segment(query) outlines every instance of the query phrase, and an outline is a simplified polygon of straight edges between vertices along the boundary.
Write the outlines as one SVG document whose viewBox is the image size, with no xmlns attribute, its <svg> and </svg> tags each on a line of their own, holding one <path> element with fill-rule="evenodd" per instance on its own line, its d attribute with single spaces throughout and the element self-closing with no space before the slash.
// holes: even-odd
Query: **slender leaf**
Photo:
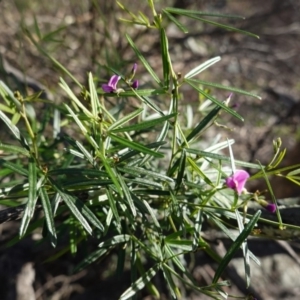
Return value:
<svg viewBox="0 0 300 300">
<path fill-rule="evenodd" d="M 6 124 L 9 129 L 17 139 L 21 141 L 21 137 L 19 129 L 15 126 L 7 116 L 0 110 L 0 117 L 5 124 Z"/>
<path fill-rule="evenodd" d="M 67 205 L 74 216 L 84 228 L 91 236 L 92 232 L 92 229 L 85 218 L 84 217 L 82 213 L 82 209 L 83 205 L 77 206 L 76 199 L 71 195 L 63 191 L 63 189 L 51 178 L 49 178 L 53 188 L 56 190 L 62 199 L 66 204 Z"/>
<path fill-rule="evenodd" d="M 188 142 L 190 141 L 204 129 L 218 114 L 221 109 L 221 107 L 219 106 L 217 106 L 207 114 L 198 124 L 189 134 L 186 138 L 187 143 Z"/>
<path fill-rule="evenodd" d="M 187 73 L 184 77 L 184 78 L 189 79 L 197 75 L 205 70 L 214 64 L 220 61 L 222 57 L 218 56 L 216 57 L 215 57 L 206 61 L 193 69 Z"/>
<path fill-rule="evenodd" d="M 129 299 L 135 295 L 136 295 L 137 292 L 144 288 L 147 283 L 151 281 L 151 279 L 155 276 L 159 269 L 159 264 L 156 264 L 151 268 L 141 277 L 131 285 L 131 287 L 126 290 L 120 297 L 120 300 L 125 300 Z"/>
<path fill-rule="evenodd" d="M 133 216 L 135 217 L 137 214 L 135 206 L 129 190 L 128 187 L 123 179 L 123 177 L 119 174 L 117 174 L 119 182 L 122 188 L 124 195 L 125 199 L 126 199 Z"/>
<path fill-rule="evenodd" d="M 160 173 L 147 170 L 143 168 L 137 167 L 133 167 L 129 166 L 131 167 L 118 167 L 118 170 L 120 170 L 127 173 L 135 176 L 140 175 L 146 175 L 148 176 L 157 178 L 162 180 L 165 181 L 173 183 L 174 181 L 173 179 L 167 176 Z"/>
<path fill-rule="evenodd" d="M 166 10 L 171 13 L 178 14 L 194 19 L 199 20 L 205 23 L 228 30 L 241 33 L 252 37 L 259 38 L 258 36 L 249 32 L 230 26 L 219 23 L 206 19 L 199 17 L 199 15 L 204 16 L 216 17 L 235 18 L 242 18 L 239 16 L 231 15 L 219 14 L 209 13 L 191 10 L 186 10 L 174 8 L 167 8 L 164 10 Z"/>
<path fill-rule="evenodd" d="M 261 214 L 261 211 L 257 211 L 250 221 L 247 224 L 244 229 L 232 245 L 223 258 L 217 270 L 213 279 L 213 283 L 217 283 L 218 280 L 222 274 L 228 264 L 232 259 L 236 252 L 240 247 L 245 240 L 249 235 L 253 229 L 257 222 Z"/>
<path fill-rule="evenodd" d="M 243 19 L 245 18 L 237 15 L 223 14 L 217 13 L 205 12 L 197 10 L 191 10 L 176 8 L 172 7 L 168 7 L 164 9 L 170 13 L 182 15 L 197 15 L 213 17 L 224 18 Z"/>
<path fill-rule="evenodd" d="M 71 115 L 73 119 L 79 127 L 84 135 L 88 134 L 87 133 L 87 130 L 85 126 L 80 120 L 78 117 L 73 111 L 67 104 L 64 104 L 64 105 L 67 109 Z"/>
<path fill-rule="evenodd" d="M 17 164 L 5 160 L 0 158 L 0 166 L 3 168 L 7 168 L 17 173 L 18 174 L 25 176 L 28 176 L 29 174 L 27 170 L 21 167 Z"/>
<path fill-rule="evenodd" d="M 188 29 L 180 22 L 174 17 L 165 9 L 162 10 L 163 12 L 169 19 L 171 21 L 183 32 L 186 33 L 188 33 Z"/>
<path fill-rule="evenodd" d="M 168 41 L 165 30 L 162 27 L 160 30 L 161 43 L 160 41 L 161 47 L 161 54 L 163 67 L 164 87 L 169 90 L 170 80 L 171 63 L 170 59 L 168 45 Z"/>
<path fill-rule="evenodd" d="M 0 143 L 0 149 L 10 154 L 13 153 L 17 153 L 22 154 L 28 157 L 30 156 L 29 151 L 27 149 L 20 147 L 12 145 L 11 145 Z"/>
<path fill-rule="evenodd" d="M 198 155 L 200 156 L 214 159 L 229 162 L 230 164 L 231 160 L 230 157 L 223 155 L 218 154 L 200 150 L 196 149 L 186 148 L 186 152 Z M 245 162 L 238 160 L 234 160 L 234 164 L 242 166 L 246 168 L 260 169 L 260 165 L 256 164 Z"/>
<path fill-rule="evenodd" d="M 216 88 L 225 90 L 240 94 L 253 97 L 261 100 L 261 97 L 252 93 L 246 91 L 233 87 L 226 86 L 219 84 L 205 81 L 196 79 L 190 79 L 190 81 L 195 82 L 195 83 L 207 86 L 214 87 Z"/>
<path fill-rule="evenodd" d="M 248 246 L 247 241 L 247 239 L 245 239 L 241 246 L 242 246 L 244 262 L 245 271 L 246 279 L 246 285 L 248 289 L 250 285 L 250 276 L 251 278 L 250 271 L 250 259 Z M 236 216 L 240 233 L 243 231 L 244 227 L 243 220 L 238 211 L 237 209 L 236 211 Z"/>
<path fill-rule="evenodd" d="M 95 119 L 97 119 L 100 111 L 101 104 L 100 104 L 93 78 L 91 71 L 89 74 L 89 83 L 90 99 L 91 103 L 92 111 L 94 118 Z"/>
<path fill-rule="evenodd" d="M 214 103 L 225 110 L 225 111 L 242 121 L 244 121 L 244 118 L 230 108 L 223 102 L 218 101 L 218 100 L 206 93 L 200 88 L 190 80 L 186 79 L 185 81 L 202 95 L 213 102 Z"/>
<path fill-rule="evenodd" d="M 37 180 L 37 171 L 35 162 L 33 158 L 29 158 L 28 173 L 28 179 L 29 183 L 28 196 L 28 200 L 26 204 L 26 206 L 22 219 L 19 231 L 19 237 L 23 237 L 26 232 L 27 228 L 35 210 L 35 204 L 36 206 L 38 192 L 44 178 L 41 178 L 38 184 Z"/>
<path fill-rule="evenodd" d="M 47 227 L 51 237 L 51 242 L 54 248 L 56 245 L 57 239 L 55 227 L 53 212 L 51 206 L 51 205 L 48 194 L 44 186 L 40 188 L 41 203 L 42 201 L 43 210 L 45 217 Z"/>
<path fill-rule="evenodd" d="M 164 121 L 168 120 L 174 117 L 177 114 L 172 114 L 165 116 L 147 121 L 145 121 L 141 123 L 128 126 L 112 130 L 110 131 L 114 133 L 121 132 L 125 132 L 142 130 L 153 127 L 158 125 L 162 125 Z"/>
<path fill-rule="evenodd" d="M 185 149 L 183 149 L 180 157 L 178 169 L 176 181 L 175 188 L 176 191 L 178 191 L 181 186 L 185 171 L 186 161 L 186 153 Z"/>
<path fill-rule="evenodd" d="M 108 132 L 113 131 L 115 132 L 115 130 L 122 126 L 124 124 L 128 122 L 138 116 L 144 109 L 142 108 L 140 108 L 136 110 L 129 114 L 128 114 L 119 120 L 115 122 L 110 126 L 107 129 Z"/>
<path fill-rule="evenodd" d="M 199 241 L 201 236 L 200 234 L 201 232 L 203 215 L 203 211 L 200 207 L 196 216 L 194 230 L 193 240 L 192 247 L 193 251 L 196 251 L 199 245 Z"/>
<path fill-rule="evenodd" d="M 118 136 L 111 133 L 109 133 L 108 136 L 113 140 L 119 143 L 124 146 L 138 151 L 142 153 L 151 155 L 155 157 L 160 158 L 164 157 L 165 156 L 161 153 L 153 151 L 148 148 L 147 147 L 136 142 L 130 141 L 121 137 Z"/>
<path fill-rule="evenodd" d="M 126 37 L 130 45 L 134 51 L 136 55 L 140 60 L 153 78 L 158 84 L 162 86 L 161 80 L 158 77 L 152 68 L 149 64 L 148 62 L 138 49 L 132 40 L 129 35 L 126 34 Z"/>
<path fill-rule="evenodd" d="M 74 269 L 73 272 L 75 273 L 87 268 L 89 265 L 100 259 L 103 255 L 107 254 L 110 250 L 106 248 L 102 248 L 93 252 L 84 258 L 84 260 L 79 263 Z"/>
<path fill-rule="evenodd" d="M 97 151 L 97 154 L 100 158 L 105 168 L 108 175 L 113 182 L 120 196 L 123 197 L 123 194 L 122 189 L 118 180 L 117 177 L 115 169 L 110 166 L 109 162 L 108 162 L 106 157 L 99 151 Z"/>
<path fill-rule="evenodd" d="M 126 234 L 120 234 L 122 235 L 117 235 L 112 238 L 109 239 L 105 241 L 100 243 L 98 246 L 100 248 L 105 248 L 112 247 L 116 245 L 129 242 L 131 240 L 131 236 Z"/>
</svg>

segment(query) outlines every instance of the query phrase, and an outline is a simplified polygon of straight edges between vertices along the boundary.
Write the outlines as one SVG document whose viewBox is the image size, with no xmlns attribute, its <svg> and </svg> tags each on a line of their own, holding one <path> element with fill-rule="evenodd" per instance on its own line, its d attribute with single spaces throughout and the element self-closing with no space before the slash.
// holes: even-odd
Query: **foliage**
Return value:
<svg viewBox="0 0 300 300">
<path fill-rule="evenodd" d="M 0 92 L 5 104 L 1 104 L 0 117 L 10 131 L 11 140 L 0 145 L 2 151 L 1 166 L 0 203 L 10 207 L 26 203 L 18 237 L 22 238 L 42 226 L 44 240 L 56 246 L 61 235 L 69 231 L 69 244 L 61 254 L 68 250 L 75 254 L 83 241 L 93 237 L 99 241 L 98 248 L 87 255 L 74 271 L 78 271 L 114 252 L 118 255 L 117 273 L 121 274 L 125 268 L 125 262 L 129 260 L 132 284 L 119 298 L 123 300 L 133 297 L 146 286 L 149 294 L 159 297 L 159 291 L 151 279 L 162 272 L 171 297 L 176 299 L 181 297 L 181 289 L 188 288 L 207 295 L 214 299 L 229 297 L 221 288 L 230 282 L 220 280 L 226 267 L 237 251 L 242 248 L 245 264 L 245 276 L 250 286 L 250 259 L 259 264 L 258 259 L 247 248 L 247 237 L 254 232 L 258 222 L 263 222 L 259 208 L 253 215 L 246 213 L 247 205 L 253 200 L 266 207 L 262 196 L 258 193 L 238 193 L 224 185 L 225 181 L 235 170 L 236 165 L 257 171 L 250 179 L 264 178 L 268 181 L 268 176 L 288 171 L 287 178 L 299 184 L 298 165 L 283 169 L 277 168 L 285 153 L 281 148 L 280 140 L 274 141 L 274 157 L 267 166 L 235 160 L 231 150 L 232 141 L 212 141 L 210 147 L 204 147 L 203 133 L 212 126 L 218 126 L 217 120 L 221 113 L 227 113 L 238 119 L 244 120 L 230 105 L 231 95 L 224 101 L 217 100 L 208 88 L 214 88 L 259 98 L 254 94 L 235 88 L 201 80 L 195 78 L 222 58 L 216 57 L 202 63 L 183 76 L 175 72 L 170 54 L 166 26 L 171 21 L 185 34 L 188 30 L 180 18 L 190 18 L 242 34 L 255 35 L 212 20 L 212 18 L 238 18 L 237 16 L 223 15 L 171 8 L 164 8 L 159 14 L 152 1 L 148 0 L 153 15 L 149 18 L 141 12 L 135 14 L 118 2 L 119 7 L 128 13 L 128 19 L 121 19 L 128 24 L 142 26 L 159 33 L 162 68 L 162 77 L 155 71 L 128 33 L 125 37 L 136 57 L 137 68 L 131 74 L 125 74 L 109 65 L 108 70 L 118 78 L 121 89 L 114 86 L 109 94 L 99 87 L 99 80 L 89 72 L 86 86 L 81 83 L 43 48 L 42 44 L 28 31 L 28 36 L 42 54 L 47 56 L 72 82 L 72 86 L 61 77 L 59 85 L 69 100 L 61 104 L 40 98 L 42 93 L 27 96 L 12 92 L 4 83 L 0 82 Z M 212 282 L 209 286 L 199 286 L 187 266 L 187 258 L 198 251 L 204 251 L 219 264 Z M 203 224 L 212 228 L 216 228 L 232 239 L 232 245 L 223 258 L 218 255 L 202 233 Z M 187 85 L 204 99 L 199 112 L 190 112 L 185 116 L 179 108 L 184 104 L 189 105 L 182 92 Z M 153 79 L 145 88 L 131 85 L 133 77 L 138 78 L 141 64 Z M 296 226 L 283 224 L 277 208 L 278 222 L 272 225 L 299 230 Z M 139 101 L 138 107 L 124 106 L 124 102 L 133 98 Z M 42 206 L 43 216 L 37 219 L 33 218 L 38 205 Z M 38 115 L 35 109 L 36 103 L 43 103 L 42 115 Z M 230 149 L 230 156 L 217 153 L 226 148 Z M 238 228 L 238 236 L 232 235 L 231 228 Z M 274 204 L 277 200 L 269 184 Z M 74 91 L 79 88 L 80 96 Z M 161 103 L 168 108 L 163 109 Z"/>
</svg>

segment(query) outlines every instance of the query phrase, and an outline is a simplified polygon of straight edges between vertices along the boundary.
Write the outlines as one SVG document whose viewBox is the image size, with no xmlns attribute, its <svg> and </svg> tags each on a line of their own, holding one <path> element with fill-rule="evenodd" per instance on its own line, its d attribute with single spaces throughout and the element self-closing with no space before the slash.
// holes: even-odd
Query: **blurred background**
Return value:
<svg viewBox="0 0 300 300">
<path fill-rule="evenodd" d="M 167 24 L 170 52 L 175 71 L 184 74 L 194 67 L 215 56 L 221 56 L 222 60 L 201 74 L 201 79 L 239 88 L 261 95 L 261 100 L 233 94 L 231 102 L 245 119 L 244 124 L 228 116 L 222 115 L 221 122 L 229 128 L 216 128 L 209 131 L 205 138 L 209 140 L 220 134 L 222 139 L 234 138 L 236 142 L 233 148 L 235 158 L 251 162 L 258 160 L 263 164 L 270 162 L 273 153 L 272 140 L 280 136 L 287 153 L 282 165 L 300 164 L 300 129 L 299 125 L 300 111 L 300 2 L 296 0 L 279 1 L 275 0 L 166 0 L 156 2 L 157 11 L 166 6 L 245 16 L 246 20 L 226 19 L 212 19 L 259 35 L 259 39 L 228 31 L 180 17 L 180 21 L 189 29 L 189 33 L 183 34 L 172 24 Z M 155 70 L 161 73 L 160 48 L 158 36 L 154 31 L 120 22 L 120 18 L 130 18 L 114 1 L 94 0 L 61 0 L 45 1 L 1 0 L 0 5 L 0 77 L 11 89 L 29 93 L 45 90 L 44 96 L 58 103 L 64 102 L 64 96 L 57 83 L 62 75 L 49 58 L 39 52 L 28 36 L 29 31 L 41 47 L 68 69 L 82 83 L 86 83 L 89 70 L 99 79 L 99 84 L 106 81 L 111 74 L 106 64 L 124 72 L 129 72 L 136 58 L 124 35 L 128 33 Z M 18 230 L 18 222 L 1 225 L 0 242 L 0 278 L 6 283 L 0 290 L 0 299 L 115 299 L 125 290 L 129 279 L 111 277 L 115 265 L 114 260 L 104 261 L 78 274 L 70 275 L 70 269 L 81 259 L 66 256 L 50 264 L 42 262 L 53 253 L 53 249 L 39 248 L 33 237 L 8 250 L 3 246 Z M 258 279 L 251 292 L 262 295 L 260 299 L 299 299 L 300 292 L 299 275 L 299 261 L 280 244 L 264 244 L 265 251 L 285 255 L 283 267 L 290 262 L 291 272 L 283 278 L 279 262 L 283 259 L 274 256 L 267 261 L 264 269 L 256 274 Z M 299 196 L 300 188 L 281 178 L 273 178 L 272 182 L 276 197 L 283 198 Z M 189 105 L 197 111 L 200 103 L 199 96 L 187 88 L 182 88 L 182 109 Z M 122 5 L 136 13 L 140 11 L 151 17 L 147 2 L 123 0 Z M 239 266 L 232 265 L 232 279 L 236 283 L 230 293 L 248 294 L 243 287 L 244 283 L 238 272 Z M 206 262 L 194 272 L 199 278 L 199 282 L 208 284 L 212 271 L 210 264 Z M 145 88 L 154 84 L 140 63 L 138 73 L 141 86 Z M 227 91 L 211 90 L 212 94 L 220 100 L 225 100 L 228 96 Z M 253 182 L 249 189 L 265 189 L 265 184 Z M 197 295 L 187 294 L 185 299 L 206 299 Z M 22 298 L 21 290 L 28 293 Z M 151 300 L 144 294 L 141 299 Z M 5 131 L 0 136 L 5 140 Z M 20 282 L 19 293 L 16 286 Z M 136 106 L 134 101 L 128 105 Z M 166 291 L 165 299 L 169 299 Z"/>
</svg>

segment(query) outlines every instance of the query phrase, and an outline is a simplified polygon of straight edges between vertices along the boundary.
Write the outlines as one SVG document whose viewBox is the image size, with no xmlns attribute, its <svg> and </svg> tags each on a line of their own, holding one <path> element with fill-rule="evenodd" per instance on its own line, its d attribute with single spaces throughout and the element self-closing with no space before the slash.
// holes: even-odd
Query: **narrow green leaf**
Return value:
<svg viewBox="0 0 300 300">
<path fill-rule="evenodd" d="M 93 252 L 87 256 L 86 256 L 84 260 L 79 263 L 73 270 L 73 273 L 76 273 L 84 269 L 85 269 L 91 264 L 98 260 L 104 255 L 108 253 L 109 253 L 110 250 L 106 248 L 102 249 L 99 249 Z"/>
<path fill-rule="evenodd" d="M 204 16 L 216 17 L 235 18 L 241 18 L 241 17 L 233 15 L 217 14 L 213 13 L 209 13 L 191 10 L 178 9 L 174 8 L 167 8 L 164 10 L 166 10 L 171 13 L 179 14 L 193 19 L 199 20 L 205 23 L 221 28 L 231 31 L 238 32 L 252 37 L 259 38 L 258 36 L 249 32 L 230 26 L 219 23 L 206 19 L 199 17 L 199 15 Z"/>
<path fill-rule="evenodd" d="M 162 110 L 152 101 L 147 97 L 145 96 L 141 96 L 135 91 L 137 90 L 133 90 L 134 93 L 137 98 L 139 99 L 149 107 L 158 113 L 162 116 L 164 116 L 164 114 Z"/>
<path fill-rule="evenodd" d="M 200 236 L 202 226 L 203 210 L 200 208 L 198 211 L 195 221 L 194 232 L 193 236 L 192 249 L 194 251 L 196 251 L 199 246 L 199 242 L 201 235 Z"/>
<path fill-rule="evenodd" d="M 99 170 L 93 169 L 75 168 L 71 167 L 69 168 L 65 168 L 59 169 L 49 170 L 48 174 L 51 175 L 75 175 L 90 176 L 98 178 L 104 177 L 108 178 L 108 176 L 106 172 Z"/>
<path fill-rule="evenodd" d="M 218 160 L 225 161 L 230 163 L 231 161 L 230 157 L 223 155 L 218 154 L 200 150 L 196 149 L 186 148 L 186 152 L 190 153 L 195 154 L 202 157 L 206 157 Z M 256 164 L 245 162 L 238 160 L 234 160 L 234 164 L 242 166 L 246 168 L 260 169 L 260 165 Z"/>
<path fill-rule="evenodd" d="M 219 84 L 196 79 L 190 79 L 190 81 L 206 86 L 214 87 L 216 88 L 225 90 L 240 94 L 253 97 L 258 99 L 261 100 L 261 97 L 252 93 L 246 91 L 233 87 L 226 86 Z"/>
<path fill-rule="evenodd" d="M 93 77 L 91 72 L 89 72 L 89 84 L 90 98 L 92 110 L 92 113 L 94 117 L 94 119 L 97 119 L 99 114 L 101 105 L 99 101 L 98 94 L 97 96 L 97 91 L 94 82 Z"/>
<path fill-rule="evenodd" d="M 190 240 L 174 238 L 170 237 L 166 237 L 165 242 L 168 246 L 172 247 L 183 252 L 188 252 L 192 251 L 192 241 Z M 181 266 L 180 268 L 182 268 Z"/>
<path fill-rule="evenodd" d="M 176 8 L 172 7 L 168 7 L 164 9 L 170 13 L 182 15 L 197 15 L 213 17 L 224 18 L 225 18 L 244 19 L 246 18 L 237 15 L 223 14 L 217 13 L 205 12 L 197 10 L 191 10 Z"/>
<path fill-rule="evenodd" d="M 176 179 L 175 190 L 175 191 L 179 192 L 178 191 L 181 186 L 183 178 L 185 172 L 186 160 L 186 153 L 185 149 L 182 149 L 182 151 L 179 162 L 178 170 Z"/>
<path fill-rule="evenodd" d="M 246 281 L 246 287 L 249 288 L 250 284 L 250 276 L 251 278 L 250 271 L 250 259 L 248 246 L 247 241 L 247 239 L 245 239 L 241 246 L 242 246 L 244 262 L 245 271 Z M 242 232 L 244 228 L 243 219 L 240 215 L 240 214 L 237 209 L 236 212 L 236 216 L 239 229 L 240 234 Z"/>
<path fill-rule="evenodd" d="M 100 248 L 105 248 L 112 247 L 116 245 L 129 242 L 131 240 L 131 236 L 126 234 L 120 234 L 122 235 L 117 235 L 105 241 L 100 243 L 98 246 Z"/>
<path fill-rule="evenodd" d="M 107 160 L 107 158 L 99 151 L 97 151 L 97 154 L 100 158 L 103 164 L 108 175 L 113 182 L 120 196 L 123 197 L 123 192 L 119 182 L 117 178 L 116 172 L 114 168 L 112 168 Z"/>
<path fill-rule="evenodd" d="M 39 39 L 42 39 L 42 35 L 39 28 L 37 20 L 35 14 L 33 17 L 34 20 L 34 24 L 35 32 Z"/>
<path fill-rule="evenodd" d="M 188 33 L 188 29 L 180 22 L 174 17 L 165 9 L 162 10 L 163 12 L 169 19 L 171 21 L 183 32 L 186 33 Z"/>
<path fill-rule="evenodd" d="M 173 114 L 168 115 L 158 118 L 147 121 L 145 121 L 141 123 L 128 126 L 112 130 L 110 131 L 114 133 L 121 132 L 125 132 L 142 130 L 153 127 L 159 125 L 163 125 L 163 122 L 172 118 L 176 115 L 175 113 Z"/>
<path fill-rule="evenodd" d="M 120 224 L 120 219 L 117 208 L 116 204 L 116 200 L 113 196 L 111 189 L 109 187 L 107 188 L 106 189 L 106 194 L 108 198 L 108 201 L 113 214 L 116 220 L 118 227 Z"/>
<path fill-rule="evenodd" d="M 78 201 L 71 195 L 63 191 L 63 189 L 51 178 L 49 178 L 50 182 L 51 182 L 52 186 L 60 196 L 69 208 L 73 215 L 90 235 L 92 234 L 92 229 L 82 214 L 82 210 L 83 206 L 82 203 L 78 208 Z"/>
<path fill-rule="evenodd" d="M 184 78 L 189 79 L 197 75 L 205 70 L 214 64 L 220 61 L 222 57 L 218 56 L 216 57 L 215 57 L 206 61 L 193 69 L 187 73 L 184 77 Z"/>
<path fill-rule="evenodd" d="M 143 168 L 137 167 L 133 167 L 129 166 L 131 167 L 118 167 L 118 170 L 120 170 L 127 173 L 135 176 L 140 175 L 144 175 L 157 178 L 162 180 L 165 181 L 173 183 L 174 181 L 173 179 L 167 176 L 157 172 L 147 170 Z"/>
<path fill-rule="evenodd" d="M 154 211 L 146 200 L 143 200 L 143 202 L 149 213 L 152 219 L 154 224 L 157 229 L 160 229 L 160 225 L 157 219 Z"/>
<path fill-rule="evenodd" d="M 221 109 L 221 107 L 219 106 L 217 106 L 209 112 L 198 124 L 189 134 L 186 138 L 187 143 L 188 142 L 190 141 L 206 127 L 218 114 Z"/>
<path fill-rule="evenodd" d="M 144 109 L 142 108 L 140 108 L 136 110 L 129 114 L 125 114 L 127 115 L 125 116 L 112 124 L 112 125 L 107 128 L 107 131 L 110 132 L 110 131 L 113 132 L 124 124 L 128 122 L 138 116 Z"/>
<path fill-rule="evenodd" d="M 200 88 L 190 80 L 186 79 L 185 82 L 186 82 L 196 90 L 202 95 L 213 102 L 214 103 L 225 110 L 225 111 L 242 121 L 244 121 L 244 118 L 230 108 L 224 103 L 219 101 L 213 97 L 206 93 Z"/>
<path fill-rule="evenodd" d="M 76 144 L 81 151 L 85 158 L 89 161 L 91 165 L 94 165 L 94 159 L 93 157 L 85 147 L 78 141 L 76 141 Z"/>
<path fill-rule="evenodd" d="M 28 200 L 26 204 L 26 206 L 22 219 L 19 231 L 19 237 L 23 237 L 26 232 L 27 228 L 32 217 L 34 213 L 37 200 L 37 196 L 41 185 L 44 178 L 41 178 L 38 184 L 37 179 L 37 173 L 36 164 L 33 158 L 29 158 L 28 171 L 28 180 L 29 184 L 28 195 Z"/>
<path fill-rule="evenodd" d="M 67 109 L 71 115 L 73 119 L 79 127 L 84 135 L 87 135 L 88 132 L 86 128 L 73 111 L 67 104 L 64 104 L 64 105 Z"/>
<path fill-rule="evenodd" d="M 161 143 L 161 145 L 158 145 L 155 150 L 156 151 L 158 151 L 163 144 L 165 143 L 164 141 L 166 137 L 170 126 L 169 122 L 165 122 L 161 131 L 160 132 L 158 138 L 157 136 L 157 140 L 156 144 Z M 147 162 L 153 158 L 152 156 L 146 155 L 143 159 L 139 164 L 140 167 L 146 164 L 146 162 Z M 148 147 L 149 147 L 149 145 L 145 145 Z"/>
<path fill-rule="evenodd" d="M 138 96 L 140 97 L 157 96 L 166 94 L 166 90 L 161 88 L 157 89 L 141 89 L 135 90 L 121 91 L 119 94 L 120 97 L 127 97 Z M 101 94 L 105 94 L 105 97 L 110 98 L 115 98 L 116 96 L 116 94 L 112 93 L 105 93 L 102 89 L 98 89 L 97 92 Z M 120 73 L 115 71 L 114 73 L 119 74 L 117 73 Z"/>
<path fill-rule="evenodd" d="M 30 156 L 29 151 L 27 149 L 20 147 L 12 145 L 4 144 L 0 142 L 0 149 L 6 152 L 11 154 L 12 153 L 17 153 L 22 154 L 28 157 Z"/>
<path fill-rule="evenodd" d="M 155 157 L 160 158 L 164 157 L 165 156 L 161 153 L 153 151 L 143 145 L 140 144 L 136 142 L 130 141 L 124 138 L 118 136 L 111 133 L 109 133 L 108 136 L 113 140 L 128 148 L 136 150 L 142 153 L 151 155 Z"/>
<path fill-rule="evenodd" d="M 222 274 L 228 264 L 232 259 L 236 252 L 241 246 L 242 244 L 245 240 L 250 234 L 257 222 L 261 214 L 260 210 L 255 213 L 255 214 L 238 237 L 229 249 L 223 258 L 217 270 L 213 279 L 213 283 L 217 283 L 218 280 Z"/>
<path fill-rule="evenodd" d="M 138 151 L 129 149 L 126 153 L 119 157 L 119 163 L 126 161 L 127 161 L 134 156 L 138 155 L 141 153 Z M 154 149 L 152 148 L 158 149 L 154 151 L 157 152 L 157 150 L 159 150 L 162 145 L 166 144 L 166 142 L 162 141 L 160 142 L 156 142 L 145 145 L 144 146 L 150 149 Z M 138 159 L 137 161 L 136 159 L 137 163 L 139 163 Z M 152 156 L 149 157 L 153 158 Z M 132 164 L 132 159 L 131 162 Z M 166 122 L 165 124 L 167 124 Z"/>
<path fill-rule="evenodd" d="M 226 235 L 227 236 L 233 241 L 235 241 L 236 237 L 220 220 L 219 222 L 219 219 L 214 217 L 215 215 L 216 214 L 211 214 L 209 213 L 211 221 L 217 225 Z M 258 258 L 250 251 L 249 250 L 249 254 L 252 260 L 259 266 L 261 266 L 261 264 Z"/>
<path fill-rule="evenodd" d="M 67 74 L 82 90 L 82 86 L 80 83 L 65 67 L 52 56 L 49 53 L 49 51 L 43 49 L 40 45 L 33 37 L 29 29 L 22 27 L 24 28 L 22 28 L 26 35 L 39 51 L 41 53 L 50 59 L 55 66 L 59 69 L 63 71 L 63 73 Z"/>
<path fill-rule="evenodd" d="M 7 116 L 1 111 L 0 112 L 0 117 L 5 124 L 6 124 L 9 129 L 17 139 L 21 141 L 21 137 L 19 129 L 15 126 Z"/>
<path fill-rule="evenodd" d="M 56 247 L 57 238 L 56 233 L 55 227 L 54 218 L 52 210 L 51 205 L 48 194 L 45 187 L 44 186 L 40 188 L 41 203 L 42 201 L 43 210 L 45 217 L 47 227 L 51 237 L 51 244 L 54 246 L 52 247 Z"/>
<path fill-rule="evenodd" d="M 104 227 L 103 225 L 98 218 L 92 211 L 91 209 L 84 204 L 78 199 L 76 199 L 76 203 L 75 203 L 77 207 L 81 209 L 82 213 L 82 214 L 89 222 L 89 223 L 93 225 L 101 231 L 103 232 L 104 231 Z"/>
<path fill-rule="evenodd" d="M 167 282 L 169 288 L 170 294 L 171 292 L 172 299 L 178 299 L 177 294 L 178 289 L 173 279 L 168 267 L 167 268 L 167 264 L 163 263 L 162 266 L 162 270 L 164 277 Z M 175 270 L 174 273 L 176 273 Z"/>
<path fill-rule="evenodd" d="M 62 88 L 67 94 L 70 98 L 82 111 L 88 118 L 93 119 L 93 115 L 80 101 L 75 95 L 71 89 L 69 87 L 65 81 L 61 78 L 60 79 L 61 82 L 59 84 Z"/>
<path fill-rule="evenodd" d="M 160 80 L 152 68 L 149 64 L 148 62 L 141 53 L 136 46 L 132 40 L 129 35 L 126 34 L 126 37 L 130 45 L 134 51 L 137 56 L 143 64 L 153 78 L 158 84 L 162 86 L 162 84 Z"/>
<path fill-rule="evenodd" d="M 127 185 L 123 179 L 122 175 L 118 174 L 117 174 L 119 182 L 122 188 L 125 198 L 126 199 L 133 216 L 135 217 L 137 214 L 135 206 L 129 190 Z"/>
<path fill-rule="evenodd" d="M 162 28 L 160 29 L 161 45 L 161 53 L 163 69 L 164 87 L 164 88 L 169 89 L 170 81 L 170 69 L 171 63 L 169 53 L 168 44 L 168 40 L 164 29 Z"/>
<path fill-rule="evenodd" d="M 187 157 L 187 161 L 190 165 L 193 171 L 197 173 L 205 182 L 207 184 L 211 186 L 215 186 L 214 185 L 212 182 L 205 174 L 197 164 L 196 161 L 195 163 L 191 157 Z"/>
<path fill-rule="evenodd" d="M 19 174 L 24 176 L 28 176 L 28 171 L 25 169 L 16 164 L 9 161 L 7 161 L 3 159 L 0 158 L 0 166 L 6 168 L 7 168 Z"/>
<path fill-rule="evenodd" d="M 300 174 L 300 170 L 298 167 L 297 169 L 292 171 L 287 174 L 287 176 L 293 177 L 294 176 Z"/>
<path fill-rule="evenodd" d="M 155 276 L 159 269 L 159 264 L 156 264 L 151 268 L 141 277 L 131 285 L 131 287 L 126 290 L 120 297 L 120 300 L 125 300 L 129 299 L 135 295 L 136 295 L 137 292 L 144 288 L 147 283 L 151 281 L 151 279 Z"/>
</svg>

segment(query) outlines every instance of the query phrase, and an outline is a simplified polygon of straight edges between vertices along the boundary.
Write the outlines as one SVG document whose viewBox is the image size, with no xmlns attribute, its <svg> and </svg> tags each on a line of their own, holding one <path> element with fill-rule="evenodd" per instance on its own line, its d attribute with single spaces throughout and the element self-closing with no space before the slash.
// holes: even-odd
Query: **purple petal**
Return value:
<svg viewBox="0 0 300 300">
<path fill-rule="evenodd" d="M 114 90 L 110 85 L 106 84 L 102 84 L 102 88 L 104 92 L 109 93 L 114 91 Z"/>
<path fill-rule="evenodd" d="M 239 196 L 244 188 L 246 182 L 250 175 L 246 171 L 242 170 L 236 170 L 236 172 L 231 176 L 227 178 L 226 178 L 225 182 L 228 188 L 230 188 L 236 190 Z"/>
<path fill-rule="evenodd" d="M 135 73 L 137 69 L 137 63 L 134 63 L 133 65 L 132 72 L 131 70 L 132 74 L 136 74 Z"/>
<path fill-rule="evenodd" d="M 268 203 L 268 205 L 264 208 L 267 210 L 272 213 L 275 213 L 276 211 L 276 205 L 273 203 Z"/>
<path fill-rule="evenodd" d="M 138 80 L 134 80 L 134 81 L 131 86 L 133 89 L 137 89 L 139 85 L 139 84 Z"/>
<path fill-rule="evenodd" d="M 114 75 L 110 78 L 110 79 L 108 83 L 108 85 L 112 87 L 114 90 L 114 91 L 117 90 L 117 84 L 121 77 L 122 76 Z"/>
</svg>

